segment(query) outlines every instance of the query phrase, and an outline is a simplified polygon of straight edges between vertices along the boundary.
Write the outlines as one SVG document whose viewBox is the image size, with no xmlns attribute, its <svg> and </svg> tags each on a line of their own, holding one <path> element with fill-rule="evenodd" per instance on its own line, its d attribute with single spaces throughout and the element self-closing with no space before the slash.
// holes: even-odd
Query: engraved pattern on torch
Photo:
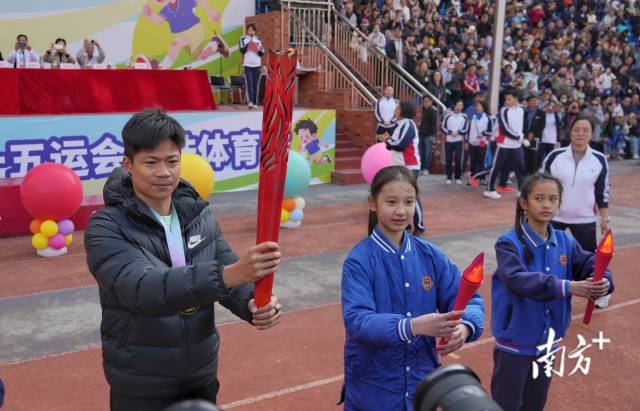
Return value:
<svg viewBox="0 0 640 411">
<path fill-rule="evenodd" d="M 292 64 L 284 58 L 291 58 L 290 54 L 278 55 L 275 51 L 270 51 L 266 86 L 265 90 L 262 139 L 261 150 L 261 172 L 271 171 L 279 162 L 285 161 L 288 153 L 293 105 L 294 89 L 296 74 L 296 63 Z"/>
<path fill-rule="evenodd" d="M 277 52 L 270 50 L 267 65 L 268 69 L 263 112 L 263 121 L 261 141 L 260 170 L 258 194 L 258 201 L 257 244 L 267 241 L 277 242 L 279 237 L 279 229 L 284 191 L 286 181 L 287 165 L 291 130 L 297 62 L 297 56 L 295 51 Z M 255 303 L 259 308 L 270 302 L 274 274 L 269 274 L 258 281 L 255 286 Z"/>
</svg>

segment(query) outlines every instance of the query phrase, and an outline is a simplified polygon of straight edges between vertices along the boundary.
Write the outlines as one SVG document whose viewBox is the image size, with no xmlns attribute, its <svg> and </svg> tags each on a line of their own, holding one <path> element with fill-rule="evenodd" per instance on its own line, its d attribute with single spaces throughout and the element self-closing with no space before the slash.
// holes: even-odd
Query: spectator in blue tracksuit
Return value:
<svg viewBox="0 0 640 411">
<path fill-rule="evenodd" d="M 371 185 L 369 229 L 370 236 L 355 246 L 344 263 L 342 279 L 342 310 L 346 333 L 344 357 L 345 375 L 343 398 L 346 410 L 412 410 L 413 395 L 417 385 L 423 378 L 440 366 L 435 337 L 445 337 L 449 343 L 437 348 L 442 355 L 457 351 L 465 342 L 477 340 L 483 331 L 484 303 L 480 295 L 475 293 L 465 311 L 451 312 L 458 289 L 461 274 L 457 267 L 435 246 L 406 232 L 405 228 L 413 216 L 418 191 L 416 179 L 406 167 L 393 166 L 382 169 L 375 177 Z M 453 319 L 461 314 L 461 320 Z"/>
<path fill-rule="evenodd" d="M 607 271 L 604 279 L 594 283 L 591 278 L 595 261 L 594 254 L 583 250 L 578 242 L 563 231 L 554 229 L 550 222 L 558 209 L 562 196 L 562 184 L 557 178 L 546 174 L 528 176 L 520 187 L 521 193 L 517 203 L 515 228 L 499 237 L 495 246 L 498 267 L 492 278 L 492 307 L 491 330 L 495 338 L 494 365 L 491 388 L 493 398 L 505 411 L 528 410 L 543 410 L 552 376 L 545 374 L 542 364 L 535 362 L 548 351 L 539 348 L 546 345 L 551 334 L 554 341 L 565 336 L 571 321 L 571 296 L 575 295 L 593 301 L 614 291 L 611 273 Z M 533 363 L 539 366 L 539 374 L 534 378 Z"/>
</svg>

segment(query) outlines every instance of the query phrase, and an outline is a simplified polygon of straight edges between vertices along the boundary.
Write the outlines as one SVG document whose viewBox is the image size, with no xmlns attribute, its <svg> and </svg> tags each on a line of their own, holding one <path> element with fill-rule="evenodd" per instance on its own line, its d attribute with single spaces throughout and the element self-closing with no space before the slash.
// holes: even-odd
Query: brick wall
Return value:
<svg viewBox="0 0 640 411">
<path fill-rule="evenodd" d="M 254 16 L 250 16 L 245 19 L 245 25 L 252 23 L 256 26 L 258 35 L 262 41 L 263 47 L 267 50 L 271 49 L 280 50 L 284 45 L 285 50 L 289 46 L 288 33 L 288 22 L 289 20 L 286 13 L 279 11 L 272 11 L 272 12 L 261 14 Z"/>
<path fill-rule="evenodd" d="M 375 120 L 372 111 L 353 111 L 344 109 L 345 96 L 346 92 L 334 91 L 323 91 L 324 73 L 320 72 L 314 73 L 313 72 L 304 75 L 300 78 L 298 91 L 298 97 L 299 105 L 314 108 L 319 108 L 336 109 L 336 125 L 337 131 L 344 134 L 357 145 L 361 147 L 369 147 L 373 141 L 373 137 L 375 132 Z"/>
</svg>

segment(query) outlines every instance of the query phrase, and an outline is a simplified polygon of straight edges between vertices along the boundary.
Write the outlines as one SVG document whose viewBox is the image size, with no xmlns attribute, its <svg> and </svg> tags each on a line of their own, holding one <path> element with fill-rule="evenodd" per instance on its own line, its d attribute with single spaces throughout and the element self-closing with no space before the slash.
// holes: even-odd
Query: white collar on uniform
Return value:
<svg viewBox="0 0 640 411">
<path fill-rule="evenodd" d="M 410 237 L 406 231 L 404 232 L 403 237 L 402 243 L 400 249 L 384 235 L 377 225 L 373 231 L 370 237 L 375 243 L 387 253 L 396 254 L 400 252 L 401 254 L 405 254 L 411 251 L 411 246 Z"/>
</svg>

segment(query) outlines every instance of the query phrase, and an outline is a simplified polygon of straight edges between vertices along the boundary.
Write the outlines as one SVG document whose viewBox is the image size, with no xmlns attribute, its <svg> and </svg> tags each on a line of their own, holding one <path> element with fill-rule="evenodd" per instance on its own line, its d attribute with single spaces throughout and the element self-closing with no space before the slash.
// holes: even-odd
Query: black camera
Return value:
<svg viewBox="0 0 640 411">
<path fill-rule="evenodd" d="M 501 407 L 492 400 L 482 387 L 479 378 L 470 368 L 458 364 L 454 364 L 440 368 L 421 381 L 416 390 L 414 397 L 414 411 L 421 411 L 502 411 Z"/>
</svg>

